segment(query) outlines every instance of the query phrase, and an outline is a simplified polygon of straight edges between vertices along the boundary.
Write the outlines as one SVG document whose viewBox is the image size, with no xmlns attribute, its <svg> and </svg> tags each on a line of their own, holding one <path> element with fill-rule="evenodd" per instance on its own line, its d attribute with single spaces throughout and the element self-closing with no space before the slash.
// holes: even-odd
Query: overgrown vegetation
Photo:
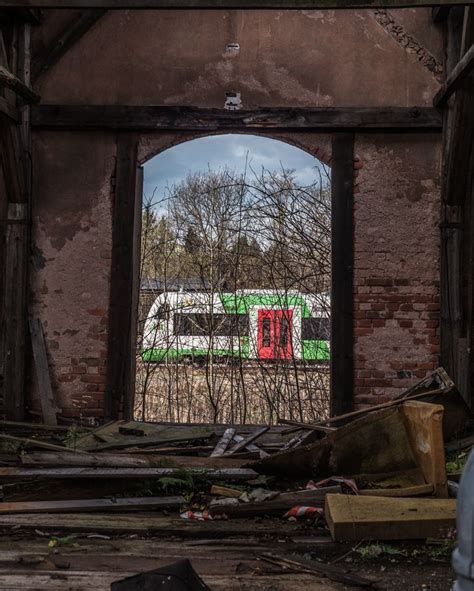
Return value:
<svg viewBox="0 0 474 591">
<path fill-rule="evenodd" d="M 211 294 L 255 289 L 278 290 L 284 293 L 322 294 L 330 289 L 331 250 L 330 215 L 330 188 L 328 171 L 320 167 L 315 169 L 316 180 L 310 187 L 299 184 L 293 171 L 283 169 L 277 172 L 263 171 L 259 174 L 239 174 L 227 169 L 194 174 L 170 189 L 167 195 L 156 195 L 146 198 L 143 212 L 141 273 L 144 280 L 157 280 L 156 291 L 141 299 L 138 334 L 142 334 L 151 303 L 160 292 L 192 284 L 193 288 Z M 137 389 L 135 413 L 138 419 L 184 422 L 273 423 L 280 417 L 310 421 L 324 417 L 328 413 L 329 395 L 329 369 L 327 365 L 314 365 L 296 359 L 280 360 L 270 364 L 253 359 L 250 363 L 237 358 L 215 360 L 211 354 L 197 367 L 178 358 L 161 364 L 141 363 L 141 342 L 139 337 L 137 351 Z"/>
</svg>

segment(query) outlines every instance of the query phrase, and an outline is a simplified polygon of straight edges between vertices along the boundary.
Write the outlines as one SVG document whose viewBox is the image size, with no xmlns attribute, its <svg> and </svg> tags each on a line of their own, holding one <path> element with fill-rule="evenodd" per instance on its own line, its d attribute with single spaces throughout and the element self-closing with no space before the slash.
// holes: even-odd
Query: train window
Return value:
<svg viewBox="0 0 474 591">
<path fill-rule="evenodd" d="M 302 318 L 302 340 L 329 340 L 330 336 L 330 322 L 329 318 Z"/>
<path fill-rule="evenodd" d="M 188 314 L 174 314 L 174 334 L 185 336 L 207 336 L 211 334 L 215 336 L 247 336 L 249 331 L 248 326 L 248 315 L 216 314 L 203 314 L 192 313 Z"/>
<path fill-rule="evenodd" d="M 262 321 L 262 347 L 270 347 L 271 343 L 271 319 L 268 317 L 264 317 Z"/>
<path fill-rule="evenodd" d="M 160 320 L 167 320 L 168 322 L 170 315 L 170 308 L 169 304 L 164 304 L 160 306 L 159 307 L 155 315 L 155 319 Z"/>
<path fill-rule="evenodd" d="M 289 336 L 289 323 L 288 318 L 284 317 L 282 317 L 280 321 L 279 343 L 282 348 L 286 348 L 288 346 Z"/>
</svg>

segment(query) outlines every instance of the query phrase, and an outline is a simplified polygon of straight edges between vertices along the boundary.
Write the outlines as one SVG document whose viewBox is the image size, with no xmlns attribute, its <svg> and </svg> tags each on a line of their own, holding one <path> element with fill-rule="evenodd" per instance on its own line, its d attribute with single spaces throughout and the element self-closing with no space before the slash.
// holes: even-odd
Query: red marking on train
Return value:
<svg viewBox="0 0 474 591">
<path fill-rule="evenodd" d="M 262 359 L 291 359 L 293 354 L 292 342 L 293 314 L 293 310 L 258 310 L 258 356 Z"/>
</svg>

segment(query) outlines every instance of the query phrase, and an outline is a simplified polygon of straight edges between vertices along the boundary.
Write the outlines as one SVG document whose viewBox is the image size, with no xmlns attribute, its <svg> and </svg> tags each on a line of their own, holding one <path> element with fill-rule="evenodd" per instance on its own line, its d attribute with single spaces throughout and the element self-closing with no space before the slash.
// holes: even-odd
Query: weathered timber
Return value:
<svg viewBox="0 0 474 591">
<path fill-rule="evenodd" d="M 439 389 L 435 389 L 422 393 L 413 395 L 403 399 L 401 398 L 392 400 L 385 403 L 381 403 L 377 405 L 370 406 L 370 407 L 335 416 L 329 418 L 313 424 L 308 424 L 307 427 L 311 425 L 316 426 L 323 424 L 331 424 L 345 421 L 348 419 L 354 419 L 376 411 L 398 405 L 409 400 L 415 400 L 432 397 L 434 395 L 443 393 L 443 390 Z"/>
<path fill-rule="evenodd" d="M 331 279 L 331 386 L 331 415 L 337 415 L 353 410 L 353 378 L 354 370 L 353 349 L 354 345 L 353 332 L 353 277 L 354 239 L 353 216 L 354 200 L 353 195 L 354 173 L 354 134 L 341 134 L 333 136 L 331 163 L 331 225 L 332 229 L 331 242 L 331 264 L 332 268 Z"/>
<path fill-rule="evenodd" d="M 251 533 L 247 522 L 237 521 L 213 521 L 201 522 L 154 514 L 143 516 L 138 514 L 134 515 L 118 514 L 109 515 L 100 513 L 82 514 L 56 515 L 41 514 L 27 515 L 0 515 L 0 527 L 31 530 L 75 532 L 104 533 L 102 534 L 123 533 L 155 534 L 164 537 L 176 536 L 180 538 L 202 538 L 204 534 L 207 539 L 218 538 L 248 538 L 250 534 L 255 538 L 279 539 L 283 536 L 290 536 L 296 533 L 301 533 L 301 526 L 297 523 L 287 522 L 280 520 L 266 520 L 262 522 L 252 522 Z"/>
<path fill-rule="evenodd" d="M 440 4 L 452 6 L 465 4 L 467 0 L 0 0 L 0 8 L 15 8 L 19 7 L 38 8 L 54 8 L 59 9 L 75 8 L 140 9 L 264 9 L 339 9 L 362 8 L 396 8 L 430 6 Z"/>
<path fill-rule="evenodd" d="M 118 450 L 122 449 L 126 450 L 129 448 L 135 447 L 140 448 L 150 446 L 156 446 L 160 444 L 185 443 L 195 441 L 201 441 L 209 438 L 212 435 L 192 435 L 184 436 L 183 437 L 165 438 L 167 437 L 159 436 L 155 437 L 151 436 L 141 438 L 138 440 L 119 442 L 113 442 L 81 447 L 83 449 L 90 451 L 99 451 Z"/>
<path fill-rule="evenodd" d="M 39 319 L 30 319 L 29 322 L 33 354 L 35 362 L 36 372 L 40 396 L 40 400 L 44 423 L 48 425 L 57 425 L 56 407 L 54 399 L 49 370 L 49 366 L 47 356 L 42 324 Z"/>
<path fill-rule="evenodd" d="M 322 575 L 334 581 L 342 583 L 349 586 L 368 587 L 374 585 L 374 581 L 347 572 L 347 570 L 339 566 L 311 560 L 303 559 L 296 560 L 269 553 L 267 553 L 257 555 L 263 560 L 284 568 L 299 572 L 304 572 L 320 576 Z"/>
<path fill-rule="evenodd" d="M 270 455 L 265 451 L 253 443 L 247 443 L 245 449 L 251 453 L 255 453 L 259 454 L 260 458 L 267 457 Z M 242 436 L 237 434 L 233 436 L 233 441 L 237 442 L 235 443 L 240 443 L 245 438 Z"/>
<path fill-rule="evenodd" d="M 408 487 L 394 488 L 383 488 L 365 489 L 359 490 L 359 495 L 382 497 L 412 497 L 430 495 L 434 492 L 434 488 L 432 484 L 422 484 Z"/>
<path fill-rule="evenodd" d="M 137 135 L 132 133 L 119 133 L 117 137 L 116 182 L 112 218 L 112 249 L 108 336 L 108 351 L 107 376 L 105 398 L 105 419 L 117 419 L 122 405 L 129 413 L 133 399 L 132 380 L 133 363 L 132 358 L 132 310 L 134 298 L 133 292 L 135 215 L 137 160 Z"/>
<path fill-rule="evenodd" d="M 19 513 L 23 514 L 44 513 L 71 513 L 100 511 L 105 512 L 126 511 L 149 511 L 159 509 L 179 509 L 185 502 L 183 496 L 174 496 L 172 497 L 135 497 L 127 498 L 119 497 L 107 499 L 54 500 L 52 501 L 6 502 L 0 503 L 0 514 L 12 514 Z"/>
<path fill-rule="evenodd" d="M 0 440 L 9 441 L 23 447 L 36 447 L 42 449 L 61 452 L 70 453 L 86 453 L 86 452 L 53 444 L 39 440 L 31 438 L 26 438 L 18 437 L 10 435 L 4 433 L 0 433 Z"/>
<path fill-rule="evenodd" d="M 341 486 L 332 486 L 319 489 L 311 490 L 303 490 L 279 494 L 276 498 L 264 501 L 224 505 L 211 506 L 209 511 L 212 516 L 225 515 L 230 518 L 249 518 L 268 515 L 282 515 L 294 506 L 299 505 L 306 505 L 320 508 L 324 508 L 325 498 L 327 494 L 341 493 Z"/>
<path fill-rule="evenodd" d="M 173 132 L 236 130 L 253 129 L 257 130 L 270 129 L 276 130 L 321 131 L 357 129 L 367 131 L 395 130 L 400 131 L 436 131 L 441 129 L 441 115 L 436 109 L 424 107 L 348 108 L 326 107 L 314 108 L 286 108 L 282 107 L 262 108 L 249 111 L 232 111 L 191 107 L 157 106 L 123 106 L 105 105 L 85 106 L 48 104 L 32 108 L 32 125 L 37 127 L 54 128 L 108 129 L 142 131 L 175 131 Z"/>
<path fill-rule="evenodd" d="M 333 431 L 336 429 L 333 427 L 329 427 L 321 425 L 304 423 L 296 421 L 285 419 L 280 419 L 277 421 L 281 424 L 292 425 L 297 427 L 301 429 L 309 429 L 311 430 L 320 431 L 324 433 L 328 433 Z"/>
<path fill-rule="evenodd" d="M 29 453 L 21 456 L 21 462 L 23 466 L 64 467 L 105 467 L 116 468 L 151 467 L 166 468 L 182 466 L 186 468 L 196 467 L 207 468 L 238 468 L 246 464 L 246 460 L 230 458 L 225 458 L 174 456 L 159 455 L 155 456 L 144 456 L 120 454 L 112 454 L 102 453 L 98 454 L 88 453 L 74 456 L 58 452 L 59 453 Z"/>
<path fill-rule="evenodd" d="M 32 79 L 35 81 L 42 75 L 53 67 L 100 19 L 106 13 L 106 9 L 97 9 L 82 12 L 70 23 L 59 34 L 39 55 L 35 56 L 33 63 Z"/>
<path fill-rule="evenodd" d="M 182 472 L 182 468 L 151 468 L 147 467 L 137 468 L 80 467 L 64 468 L 44 468 L 2 467 L 0 471 L 0 479 L 49 478 L 53 479 L 98 478 L 112 479 L 135 478 L 160 478 L 173 475 Z M 211 480 L 250 480 L 259 476 L 254 470 L 246 468 L 230 468 L 214 469 L 190 468 L 186 471 L 195 475 L 202 475 Z"/>
<path fill-rule="evenodd" d="M 454 92 L 462 86 L 464 80 L 467 78 L 474 68 L 474 45 L 472 45 L 460 60 L 454 69 L 449 75 L 433 99 L 433 105 L 438 108 L 444 106 Z"/>
<path fill-rule="evenodd" d="M 230 449 L 224 452 L 224 456 L 229 456 L 234 454 L 246 448 L 248 444 L 250 444 L 255 441 L 261 436 L 271 428 L 268 426 L 264 426 L 250 434 L 244 438 Z"/>
<path fill-rule="evenodd" d="M 30 87 L 25 84 L 3 66 L 0 65 L 0 86 L 11 90 L 27 104 L 37 104 L 41 99 L 41 97 L 33 91 Z"/>
<path fill-rule="evenodd" d="M 447 532 L 455 527 L 456 517 L 456 501 L 452 499 L 432 499 L 424 498 L 416 499 L 376 497 L 344 495 L 326 495 L 325 515 L 332 537 L 336 541 L 354 541 L 368 539 L 386 540 L 439 538 L 445 536 Z"/>
<path fill-rule="evenodd" d="M 222 456 L 225 452 L 231 441 L 235 433 L 236 429 L 232 428 L 228 428 L 224 433 L 211 454 L 211 457 L 217 457 Z"/>
</svg>

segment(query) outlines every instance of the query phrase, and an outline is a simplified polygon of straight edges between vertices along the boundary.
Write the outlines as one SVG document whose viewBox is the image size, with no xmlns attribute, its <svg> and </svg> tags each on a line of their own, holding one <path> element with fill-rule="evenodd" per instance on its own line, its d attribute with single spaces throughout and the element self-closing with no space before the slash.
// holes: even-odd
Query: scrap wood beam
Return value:
<svg viewBox="0 0 474 591">
<path fill-rule="evenodd" d="M 464 81 L 474 69 L 474 45 L 471 46 L 458 63 L 441 87 L 435 96 L 433 101 L 434 107 L 440 107 L 444 106 L 453 93 L 461 87 Z"/>
<path fill-rule="evenodd" d="M 235 9 L 243 8 L 248 9 L 338 9 L 365 8 L 393 8 L 416 7 L 440 5 L 464 5 L 468 0 L 333 0 L 0 0 L 0 8 L 16 7 L 65 9 L 76 8 L 139 9 Z"/>
<path fill-rule="evenodd" d="M 59 34 L 33 61 L 32 68 L 32 78 L 34 82 L 38 78 L 53 67 L 102 17 L 107 12 L 104 8 L 82 12 L 70 23 Z"/>
<path fill-rule="evenodd" d="M 11 90 L 27 104 L 35 104 L 39 102 L 41 97 L 28 86 L 8 70 L 4 66 L 0 65 L 0 86 Z"/>
<path fill-rule="evenodd" d="M 172 131 L 176 132 L 203 131 L 207 132 L 239 130 L 261 130 L 328 131 L 334 130 L 393 131 L 440 131 L 442 126 L 441 114 L 434 108 L 427 107 L 337 108 L 286 108 L 282 107 L 260 108 L 249 111 L 232 111 L 191 107 L 168 106 L 60 105 L 48 104 L 32 108 L 32 125 L 36 127 L 53 128 L 108 129 L 134 131 Z"/>
</svg>

